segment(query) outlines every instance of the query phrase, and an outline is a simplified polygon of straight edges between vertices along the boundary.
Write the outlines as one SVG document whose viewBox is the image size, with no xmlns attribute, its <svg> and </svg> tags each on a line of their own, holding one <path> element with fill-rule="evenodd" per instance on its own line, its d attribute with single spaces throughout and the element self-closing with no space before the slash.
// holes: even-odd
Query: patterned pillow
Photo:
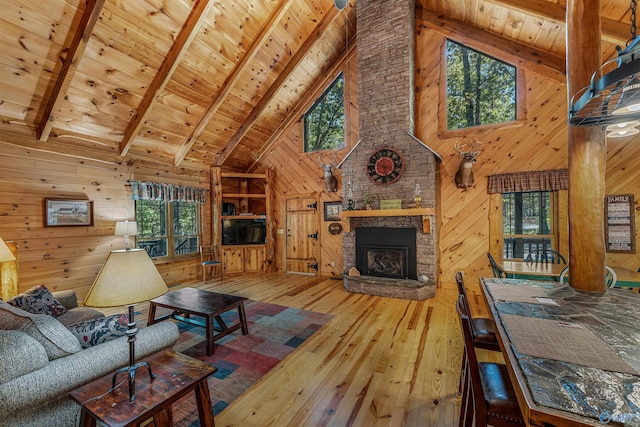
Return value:
<svg viewBox="0 0 640 427">
<path fill-rule="evenodd" d="M 102 317 L 73 324 L 68 327 L 71 332 L 79 341 L 82 348 L 88 348 L 125 335 L 127 330 L 128 318 L 127 314 L 121 314 L 104 317 Z"/>
<path fill-rule="evenodd" d="M 66 312 L 65 308 L 44 285 L 36 285 L 30 289 L 6 301 L 13 306 L 33 314 L 44 314 L 56 317 Z"/>
</svg>

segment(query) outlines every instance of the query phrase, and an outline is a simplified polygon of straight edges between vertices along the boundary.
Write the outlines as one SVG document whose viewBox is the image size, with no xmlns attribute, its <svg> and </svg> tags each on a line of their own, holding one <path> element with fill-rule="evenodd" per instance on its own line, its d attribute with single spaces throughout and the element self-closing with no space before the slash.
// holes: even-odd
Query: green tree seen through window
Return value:
<svg viewBox="0 0 640 427">
<path fill-rule="evenodd" d="M 321 150 L 334 149 L 344 147 L 345 142 L 344 127 L 345 122 L 344 103 L 344 80 L 342 72 L 323 94 L 304 115 L 304 148 L 306 152 Z"/>
<path fill-rule="evenodd" d="M 191 202 L 168 202 L 153 200 L 136 200 L 136 219 L 138 226 L 137 247 L 146 249 L 151 257 L 176 257 L 196 254 L 199 250 L 199 205 Z"/>
<path fill-rule="evenodd" d="M 447 60 L 447 128 L 451 130 L 483 125 L 508 122 L 516 120 L 516 68 L 512 66 L 453 41 L 447 40 L 446 52 Z"/>
</svg>

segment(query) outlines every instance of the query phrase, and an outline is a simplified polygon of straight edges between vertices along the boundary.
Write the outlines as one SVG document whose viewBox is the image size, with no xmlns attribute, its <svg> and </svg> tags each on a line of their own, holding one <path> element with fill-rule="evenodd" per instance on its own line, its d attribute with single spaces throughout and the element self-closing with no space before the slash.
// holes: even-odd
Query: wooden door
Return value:
<svg viewBox="0 0 640 427">
<path fill-rule="evenodd" d="M 286 220 L 287 224 L 286 247 L 286 271 L 290 273 L 310 274 L 317 275 L 318 271 L 318 246 L 319 231 L 318 220 L 317 199 L 309 198 L 304 198 L 300 199 L 288 199 L 286 202 Z"/>
</svg>

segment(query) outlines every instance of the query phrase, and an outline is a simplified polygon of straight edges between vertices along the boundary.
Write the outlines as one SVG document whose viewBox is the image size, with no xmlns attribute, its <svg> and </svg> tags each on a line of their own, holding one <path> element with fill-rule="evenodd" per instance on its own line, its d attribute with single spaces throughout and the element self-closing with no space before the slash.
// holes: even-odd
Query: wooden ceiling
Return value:
<svg viewBox="0 0 640 427">
<path fill-rule="evenodd" d="M 332 0 L 46 0 L 5 0 L 0 22 L 0 140 L 107 161 L 148 162 L 199 169 L 217 165 L 243 171 L 253 166 L 281 133 L 291 113 L 299 114 L 301 104 L 326 71 L 343 59 L 347 35 L 356 46 L 356 0 L 350 0 L 345 10 L 337 10 Z M 415 0 L 418 29 L 427 28 L 443 32 L 460 40 L 475 39 L 490 48 L 510 51 L 516 61 L 527 61 L 534 71 L 562 81 L 565 71 L 565 0 Z M 623 45 L 630 37 L 630 12 L 627 0 L 601 0 L 603 56 L 613 57 L 615 45 Z"/>
</svg>

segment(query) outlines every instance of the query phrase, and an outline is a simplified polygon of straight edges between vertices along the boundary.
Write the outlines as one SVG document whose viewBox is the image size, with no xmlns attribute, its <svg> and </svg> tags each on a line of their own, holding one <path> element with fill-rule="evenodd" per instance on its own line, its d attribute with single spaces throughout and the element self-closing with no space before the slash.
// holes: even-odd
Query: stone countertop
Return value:
<svg viewBox="0 0 640 427">
<path fill-rule="evenodd" d="M 609 371 L 551 359 L 546 359 L 518 353 L 512 344 L 512 349 L 527 380 L 530 392 L 536 404 L 586 416 L 602 422 L 614 421 L 626 426 L 640 426 L 640 376 Z M 514 315 L 576 323 L 588 329 L 615 351 L 630 367 L 640 373 L 640 294 L 624 289 L 608 289 L 603 293 L 583 292 L 567 286 L 527 280 L 483 278 L 484 284 L 497 283 L 540 287 L 557 305 L 510 301 L 494 301 L 494 306 L 499 315 Z"/>
</svg>

